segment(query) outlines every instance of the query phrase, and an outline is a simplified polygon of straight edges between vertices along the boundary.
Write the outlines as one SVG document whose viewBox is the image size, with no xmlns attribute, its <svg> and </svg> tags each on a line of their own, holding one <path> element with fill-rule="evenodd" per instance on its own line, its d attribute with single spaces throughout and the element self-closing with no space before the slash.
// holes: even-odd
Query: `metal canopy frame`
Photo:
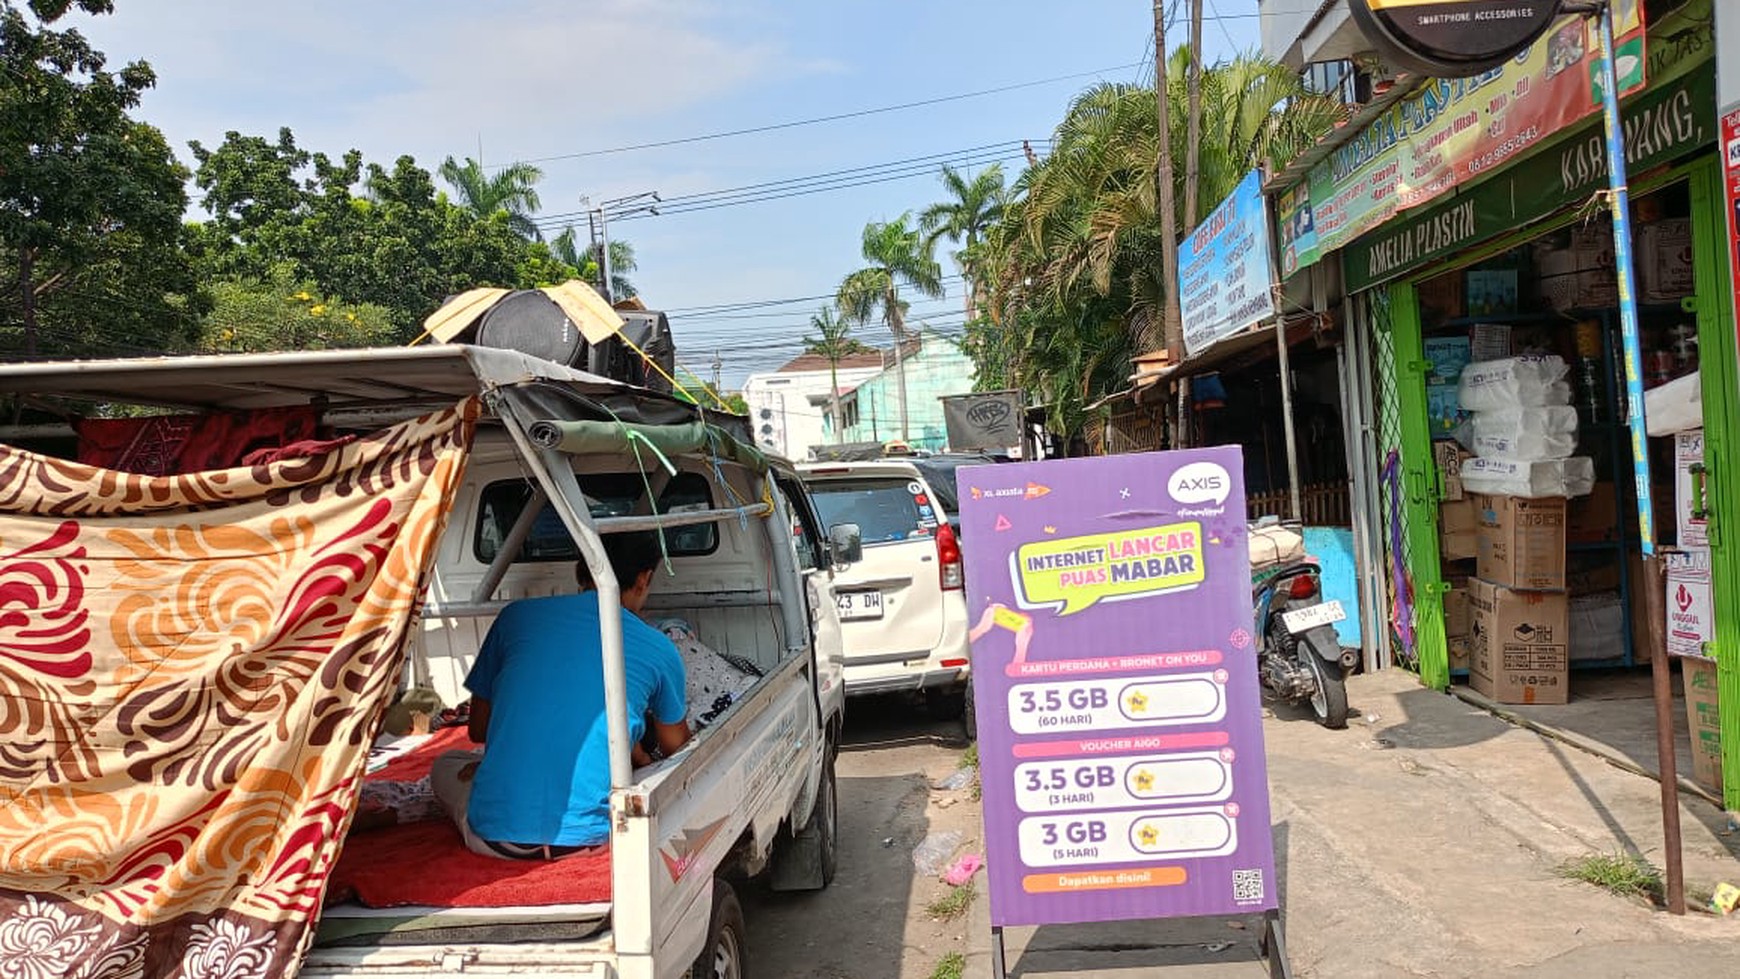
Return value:
<svg viewBox="0 0 1740 979">
<path fill-rule="evenodd" d="M 407 418 L 492 389 L 533 385 L 549 390 L 569 415 L 577 398 L 595 403 L 590 416 L 650 424 L 675 424 L 701 418 L 702 411 L 687 401 L 510 350 L 456 344 L 407 347 L 0 364 L 0 395 L 21 395 L 37 403 L 131 404 L 191 412 L 262 409 L 312 405 L 322 408 L 336 425 L 344 415 L 357 415 L 359 427 L 377 427 L 395 418 Z M 706 411 L 705 418 L 749 442 L 753 438 L 747 419 L 729 413 Z"/>
</svg>

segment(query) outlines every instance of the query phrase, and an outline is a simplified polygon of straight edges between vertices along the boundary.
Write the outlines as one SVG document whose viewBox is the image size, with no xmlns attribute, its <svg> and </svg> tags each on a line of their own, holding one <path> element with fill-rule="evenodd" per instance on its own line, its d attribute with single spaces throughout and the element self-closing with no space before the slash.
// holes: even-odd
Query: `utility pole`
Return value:
<svg viewBox="0 0 1740 979">
<path fill-rule="evenodd" d="M 597 211 L 597 216 L 600 242 L 599 246 L 598 261 L 600 280 L 599 291 L 607 303 L 614 304 L 614 298 L 612 294 L 612 274 L 610 266 L 610 252 L 605 209 L 601 206 Z"/>
<path fill-rule="evenodd" d="M 1189 0 L 1191 21 L 1189 46 L 1190 58 L 1187 73 L 1187 130 L 1184 220 L 1183 224 L 1186 234 L 1194 229 L 1198 220 L 1198 183 L 1200 171 L 1200 131 L 1202 106 L 1201 101 L 1203 0 Z"/>
<path fill-rule="evenodd" d="M 901 440 L 909 442 L 909 426 L 907 397 L 908 393 L 904 352 L 905 340 L 904 318 L 899 307 L 899 301 L 891 286 L 885 300 L 889 314 L 889 321 L 894 339 L 894 352 L 898 389 L 898 404 Z"/>
<path fill-rule="evenodd" d="M 605 300 L 614 306 L 613 284 L 607 223 L 608 218 L 618 218 L 644 213 L 656 216 L 659 212 L 656 205 L 661 199 L 658 191 L 650 191 L 615 199 L 602 201 L 588 212 L 589 225 L 593 232 L 595 245 L 598 250 L 598 262 L 600 277 L 598 290 Z M 623 206 L 649 199 L 650 202 L 628 207 Z M 582 203 L 588 203 L 588 199 L 583 197 Z"/>
<path fill-rule="evenodd" d="M 1163 334 L 1165 346 L 1174 364 L 1181 362 L 1183 355 L 1181 316 L 1178 293 L 1176 225 L 1177 219 L 1174 195 L 1166 64 L 1165 25 L 1166 14 L 1163 0 L 1152 0 L 1155 51 L 1158 141 L 1156 182 L 1162 234 L 1162 270 L 1165 295 L 1163 310 Z"/>
<path fill-rule="evenodd" d="M 721 373 L 723 364 L 720 350 L 716 348 L 711 364 L 713 389 L 716 394 L 719 394 L 721 389 Z"/>
</svg>

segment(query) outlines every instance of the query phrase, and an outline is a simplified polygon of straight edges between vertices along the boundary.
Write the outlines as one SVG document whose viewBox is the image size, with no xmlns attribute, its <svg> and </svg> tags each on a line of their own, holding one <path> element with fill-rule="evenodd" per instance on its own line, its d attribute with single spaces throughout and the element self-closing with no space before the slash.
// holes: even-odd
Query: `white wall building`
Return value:
<svg viewBox="0 0 1740 979">
<path fill-rule="evenodd" d="M 775 371 L 751 374 L 741 390 L 755 430 L 758 443 L 762 448 L 794 460 L 808 460 L 811 446 L 825 444 L 829 437 L 825 425 L 832 380 L 827 359 L 818 355 L 804 353 Z M 884 359 L 880 351 L 843 358 L 838 365 L 838 381 L 843 393 L 881 372 Z"/>
</svg>

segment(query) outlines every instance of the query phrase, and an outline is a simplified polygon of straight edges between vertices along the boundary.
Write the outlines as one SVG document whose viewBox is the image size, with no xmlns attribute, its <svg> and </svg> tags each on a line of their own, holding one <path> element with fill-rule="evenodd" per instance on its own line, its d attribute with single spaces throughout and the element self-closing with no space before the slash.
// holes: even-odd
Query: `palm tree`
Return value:
<svg viewBox="0 0 1740 979">
<path fill-rule="evenodd" d="M 938 240 L 946 238 L 962 246 L 954 256 L 969 284 L 966 296 L 966 311 L 969 319 L 976 317 L 981 309 L 982 285 L 979 274 L 979 249 L 985 233 L 1001 219 L 1007 195 L 1001 164 L 993 164 L 970 179 L 946 164 L 942 167 L 941 178 L 947 194 L 947 200 L 932 205 L 919 215 L 919 227 L 927 233 L 927 242 L 933 246 Z"/>
<path fill-rule="evenodd" d="M 505 212 L 510 228 L 523 237 L 541 241 L 541 235 L 531 216 L 541 205 L 535 186 L 542 178 L 542 170 L 530 164 L 514 163 L 492 175 L 487 174 L 479 161 L 468 158 L 461 165 L 451 155 L 439 166 L 439 175 L 453 188 L 462 206 L 479 218 L 489 218 Z"/>
<path fill-rule="evenodd" d="M 840 412 L 840 388 L 838 380 L 838 365 L 841 360 L 852 355 L 871 352 L 872 349 L 850 336 L 852 323 L 836 316 L 834 307 L 822 307 L 810 318 L 810 325 L 816 332 L 803 338 L 804 352 L 826 357 L 830 368 L 831 398 L 830 414 L 837 444 L 843 442 L 843 422 Z"/>
<path fill-rule="evenodd" d="M 1023 176 L 1028 192 L 1023 213 L 1029 242 L 1044 259 L 1038 275 L 1052 294 L 1061 296 L 1087 282 L 1102 296 L 1127 291 L 1131 326 L 1137 341 L 1150 350 L 1162 339 L 1165 238 L 1155 170 L 1160 145 L 1151 92 L 1139 86 L 1107 83 L 1079 95 L 1055 133 L 1053 154 Z M 1344 109 L 1332 99 L 1306 92 L 1297 76 L 1280 64 L 1258 58 L 1242 57 L 1204 70 L 1201 83 L 1203 105 L 1197 184 L 1199 202 L 1205 211 L 1219 204 L 1253 166 L 1288 163 L 1343 115 Z M 1168 63 L 1168 89 L 1174 102 L 1184 103 L 1189 53 L 1181 48 Z M 1181 147 L 1188 137 L 1174 124 L 1168 144 Z M 1181 111 L 1170 118 L 1185 123 Z"/>
<path fill-rule="evenodd" d="M 1160 145 L 1155 92 L 1144 86 L 1107 84 L 1087 90 L 1076 99 L 1054 133 L 1052 154 L 1027 167 L 1011 185 L 1001 221 L 985 231 L 978 255 L 991 329 L 968 332 L 981 383 L 1022 388 L 1053 407 L 1053 422 L 1070 432 L 1087 420 L 1082 406 L 1124 386 L 1131 343 L 1152 350 L 1163 341 L 1165 242 L 1157 176 Z M 1276 63 L 1247 57 L 1205 68 L 1198 88 L 1202 102 L 1197 179 L 1198 204 L 1204 213 L 1218 204 L 1253 166 L 1289 163 L 1344 114 L 1335 101 L 1305 92 L 1297 76 Z M 1181 158 L 1187 138 L 1187 52 L 1179 51 L 1168 64 L 1169 144 Z"/>
<path fill-rule="evenodd" d="M 894 338 L 901 434 L 902 441 L 909 440 L 905 362 L 905 313 L 908 305 L 900 299 L 899 288 L 904 284 L 931 298 L 942 297 L 941 270 L 924 235 L 909 225 L 911 215 L 909 211 L 893 221 L 867 224 L 862 235 L 861 254 L 869 265 L 847 275 L 838 289 L 837 304 L 847 319 L 858 324 L 867 323 L 878 311 Z"/>
<path fill-rule="evenodd" d="M 576 230 L 573 226 L 567 226 L 562 233 L 549 242 L 551 253 L 558 260 L 572 267 L 586 280 L 599 284 L 600 273 L 595 251 L 589 248 L 583 252 L 577 243 Z M 620 300 L 636 296 L 639 292 L 627 275 L 638 268 L 633 245 L 625 240 L 611 240 L 609 244 L 611 272 L 611 297 Z"/>
</svg>

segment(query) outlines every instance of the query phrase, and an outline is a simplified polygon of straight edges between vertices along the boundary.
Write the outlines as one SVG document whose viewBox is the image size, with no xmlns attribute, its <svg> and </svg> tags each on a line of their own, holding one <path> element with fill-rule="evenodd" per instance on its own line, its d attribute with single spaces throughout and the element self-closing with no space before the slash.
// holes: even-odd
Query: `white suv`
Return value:
<svg viewBox="0 0 1740 979">
<path fill-rule="evenodd" d="M 833 585 L 843 635 L 844 679 L 847 695 L 921 690 L 934 716 L 958 717 L 967 705 L 969 666 L 968 615 L 961 550 L 940 501 L 916 466 L 902 461 L 809 464 L 799 467 L 822 523 L 832 537 L 848 525 L 856 528 L 862 543 L 862 558 L 836 572 Z"/>
</svg>

